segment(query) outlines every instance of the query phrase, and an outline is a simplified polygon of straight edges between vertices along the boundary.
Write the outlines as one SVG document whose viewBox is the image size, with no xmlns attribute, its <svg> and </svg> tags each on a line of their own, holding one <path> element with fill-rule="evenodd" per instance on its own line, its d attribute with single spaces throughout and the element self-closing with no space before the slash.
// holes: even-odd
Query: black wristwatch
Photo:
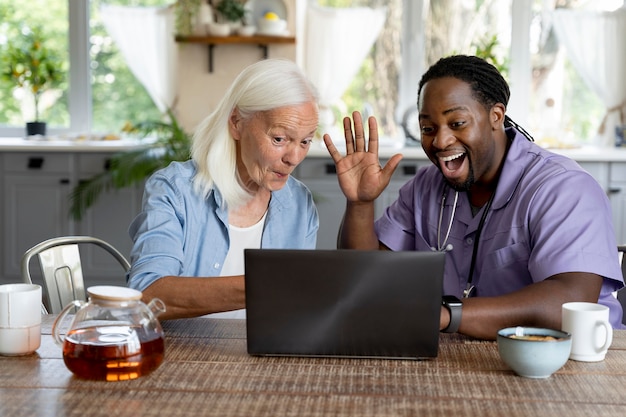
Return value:
<svg viewBox="0 0 626 417">
<path fill-rule="evenodd" d="M 462 302 L 457 297 L 448 295 L 444 295 L 442 298 L 442 305 L 447 308 L 450 314 L 450 321 L 448 325 L 442 332 L 447 333 L 456 333 L 459 328 L 461 320 L 462 308 Z"/>
</svg>

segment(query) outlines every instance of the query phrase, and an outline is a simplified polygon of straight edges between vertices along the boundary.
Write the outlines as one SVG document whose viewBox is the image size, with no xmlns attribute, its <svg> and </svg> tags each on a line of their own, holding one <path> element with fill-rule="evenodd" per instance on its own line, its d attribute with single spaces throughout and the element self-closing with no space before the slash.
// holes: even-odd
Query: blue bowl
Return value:
<svg viewBox="0 0 626 417">
<path fill-rule="evenodd" d="M 503 361 L 518 375 L 530 378 L 547 378 L 562 367 L 568 360 L 571 349 L 571 334 L 562 331 L 544 328 L 522 327 L 511 327 L 502 329 L 498 332 L 497 339 L 499 353 Z"/>
</svg>

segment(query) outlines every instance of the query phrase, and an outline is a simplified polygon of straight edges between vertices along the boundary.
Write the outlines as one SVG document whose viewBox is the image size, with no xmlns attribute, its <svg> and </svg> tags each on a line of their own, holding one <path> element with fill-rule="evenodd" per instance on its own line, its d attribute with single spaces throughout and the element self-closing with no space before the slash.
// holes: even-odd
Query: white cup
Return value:
<svg viewBox="0 0 626 417">
<path fill-rule="evenodd" d="M 20 283 L 0 285 L 0 354 L 9 356 L 16 355 L 24 355 L 32 353 L 39 348 L 41 340 L 41 302 L 42 290 L 40 285 Z"/>
<path fill-rule="evenodd" d="M 613 330 L 609 320 L 609 307 L 600 304 L 585 302 L 569 302 L 562 305 L 562 330 L 571 333 L 572 337 L 572 344 L 570 356 L 569 358 L 576 361 L 595 362 L 604 360 L 607 351 L 612 342 L 613 334 Z"/>
</svg>

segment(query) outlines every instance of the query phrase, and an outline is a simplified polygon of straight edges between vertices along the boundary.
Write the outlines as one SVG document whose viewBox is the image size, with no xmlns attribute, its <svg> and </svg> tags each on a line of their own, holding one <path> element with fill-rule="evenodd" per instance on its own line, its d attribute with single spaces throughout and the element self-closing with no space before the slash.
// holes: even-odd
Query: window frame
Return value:
<svg viewBox="0 0 626 417">
<path fill-rule="evenodd" d="M 68 34 L 69 56 L 69 79 L 68 106 L 70 125 L 64 128 L 49 126 L 47 130 L 50 135 L 68 134 L 74 132 L 89 132 L 91 124 L 91 99 L 89 41 L 89 0 L 67 0 L 68 6 Z M 21 138 L 25 137 L 25 126 L 0 126 L 0 137 Z"/>
<path fill-rule="evenodd" d="M 89 40 L 89 0 L 67 0 L 69 21 L 69 59 L 70 63 L 69 78 L 68 107 L 70 124 L 68 128 L 49 127 L 49 133 L 55 135 L 90 131 L 92 124 L 92 102 L 91 98 Z M 528 89 L 522 87 L 530 84 L 531 78 L 529 35 L 532 13 L 532 0 L 512 0 L 512 6 L 511 21 L 512 35 L 510 55 L 511 100 L 508 111 L 519 124 L 524 125 L 529 117 L 530 93 Z M 396 112 L 399 123 L 405 110 L 416 103 L 417 84 L 426 69 L 423 46 L 424 42 L 423 25 L 419 25 L 417 30 L 409 30 L 417 25 L 413 23 L 423 21 L 430 0 L 403 0 L 402 66 L 399 84 L 399 94 Z M 0 137 L 24 137 L 24 127 L 0 127 Z"/>
<path fill-rule="evenodd" d="M 530 46 L 530 28 L 532 21 L 532 8 L 533 0 L 511 0 L 511 34 L 509 82 L 511 93 L 511 98 L 506 111 L 519 125 L 526 126 L 530 112 L 530 90 L 524 86 L 530 86 L 532 72 Z M 399 88 L 398 107 L 396 111 L 397 120 L 401 121 L 403 113 L 412 105 L 416 105 L 416 99 L 417 89 L 421 76 L 427 69 L 425 62 L 424 41 L 424 33 L 420 29 L 425 25 L 415 25 L 415 22 L 424 22 L 427 16 L 430 0 L 403 0 L 403 25 L 402 42 L 404 46 L 402 52 L 401 76 Z M 420 27 L 415 32 L 408 29 L 416 26 Z"/>
</svg>

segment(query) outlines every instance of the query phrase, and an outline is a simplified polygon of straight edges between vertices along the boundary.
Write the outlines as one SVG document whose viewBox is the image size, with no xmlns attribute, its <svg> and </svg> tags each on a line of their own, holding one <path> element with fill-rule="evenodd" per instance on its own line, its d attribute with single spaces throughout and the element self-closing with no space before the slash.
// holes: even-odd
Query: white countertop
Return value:
<svg viewBox="0 0 626 417">
<path fill-rule="evenodd" d="M 59 139 L 55 138 L 33 139 L 18 138 L 0 137 L 0 152 L 98 152 L 102 151 L 107 152 L 115 152 L 129 150 L 148 146 L 153 142 L 153 138 L 138 139 L 126 138 L 110 140 L 97 140 Z"/>
<path fill-rule="evenodd" d="M 591 147 L 569 148 L 549 148 L 550 151 L 569 157 L 579 162 L 626 162 L 626 148 L 621 148 L 609 147 L 603 148 L 602 147 Z M 403 154 L 405 159 L 414 159 L 423 160 L 428 159 L 421 146 L 402 147 L 398 146 L 381 146 L 379 149 L 379 155 L 381 159 L 386 159 L 398 153 Z M 308 158 L 320 158 L 329 157 L 328 151 L 323 143 L 316 143 L 311 148 L 308 154 Z M 339 151 L 345 154 L 345 148 Z"/>
<path fill-rule="evenodd" d="M 32 139 L 0 137 L 0 152 L 113 152 L 129 150 L 149 146 L 154 139 L 150 138 L 140 139 L 125 138 L 112 140 L 79 140 L 57 139 Z M 580 162 L 626 162 L 626 148 L 600 147 L 581 147 L 579 148 L 569 148 L 549 149 L 553 152 L 561 154 Z M 420 146 L 407 147 L 386 145 L 379 148 L 379 155 L 381 159 L 386 159 L 397 153 L 403 154 L 405 159 L 414 159 L 423 160 L 428 159 Z M 308 158 L 330 158 L 324 143 L 315 141 L 308 154 Z"/>
</svg>

